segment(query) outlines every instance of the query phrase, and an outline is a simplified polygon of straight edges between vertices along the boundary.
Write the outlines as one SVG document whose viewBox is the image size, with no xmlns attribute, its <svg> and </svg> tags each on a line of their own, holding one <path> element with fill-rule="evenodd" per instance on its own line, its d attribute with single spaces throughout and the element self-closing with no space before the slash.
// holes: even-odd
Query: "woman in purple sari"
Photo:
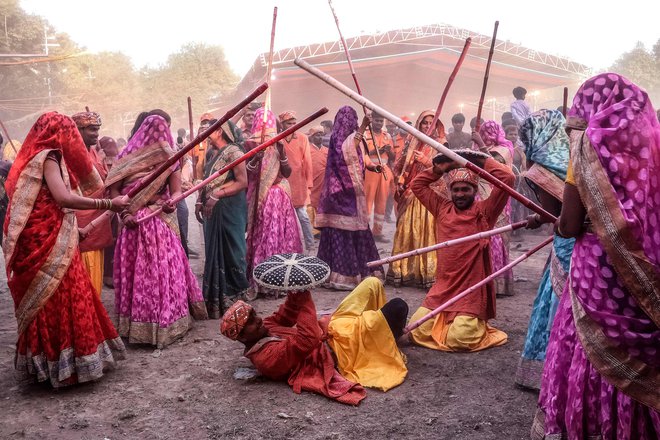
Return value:
<svg viewBox="0 0 660 440">
<path fill-rule="evenodd" d="M 382 267 L 369 269 L 365 264 L 380 258 L 369 225 L 364 188 L 364 176 L 365 168 L 375 172 L 379 168 L 369 160 L 368 155 L 363 155 L 361 140 L 368 123 L 368 118 L 364 118 L 358 130 L 358 117 L 356 111 L 349 106 L 344 106 L 337 112 L 331 136 L 324 181 L 315 223 L 316 228 L 321 230 L 318 257 L 327 263 L 332 270 L 325 287 L 341 290 L 353 290 L 365 277 L 372 276 L 384 277 Z"/>
<path fill-rule="evenodd" d="M 128 338 L 129 343 L 151 344 L 161 348 L 183 336 L 192 327 L 192 319 L 207 319 L 208 315 L 200 287 L 191 269 L 179 237 L 179 229 L 174 206 L 164 202 L 181 193 L 181 176 L 179 165 L 176 164 L 158 177 L 154 182 L 136 195 L 127 209 L 120 214 L 123 227 L 117 239 L 114 256 L 115 307 L 119 322 L 117 327 L 120 336 Z M 147 117 L 119 155 L 105 182 L 113 197 L 126 193 L 142 179 L 174 154 L 171 146 L 173 142 L 169 127 L 165 119 L 157 114 Z M 147 215 L 160 206 L 164 210 L 157 216 L 138 224 L 136 220 Z"/>
<path fill-rule="evenodd" d="M 561 216 L 556 229 L 559 236 L 576 237 L 569 278 L 559 304 L 547 350 L 538 409 L 531 436 L 540 439 L 658 439 L 660 434 L 660 128 L 647 93 L 617 74 L 603 73 L 586 81 L 575 96 L 567 121 L 571 146 L 571 161 L 567 175 Z"/>
</svg>

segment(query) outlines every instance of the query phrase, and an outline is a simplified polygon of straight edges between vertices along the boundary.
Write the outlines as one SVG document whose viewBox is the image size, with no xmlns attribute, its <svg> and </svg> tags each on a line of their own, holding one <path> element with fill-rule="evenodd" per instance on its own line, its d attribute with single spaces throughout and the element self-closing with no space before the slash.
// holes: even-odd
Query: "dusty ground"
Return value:
<svg viewBox="0 0 660 440">
<path fill-rule="evenodd" d="M 241 345 L 227 340 L 218 331 L 218 321 L 200 322 L 181 340 L 161 351 L 146 346 L 129 346 L 127 359 L 97 382 L 55 391 L 45 386 L 19 384 L 14 377 L 13 364 L 16 325 L 13 316 L 13 304 L 4 280 L 0 283 L 0 439 L 7 439 L 311 439 L 528 439 L 537 396 L 514 386 L 513 380 L 539 278 L 549 251 L 547 247 L 516 268 L 516 296 L 498 300 L 498 318 L 493 324 L 509 334 L 509 342 L 504 346 L 472 354 L 449 354 L 430 351 L 404 342 L 401 347 L 408 357 L 409 376 L 401 386 L 386 393 L 370 390 L 367 399 L 357 408 L 344 406 L 317 395 L 293 393 L 286 384 L 260 380 L 246 382 L 232 378 L 237 368 L 250 366 L 242 355 Z M 422 300 L 425 291 L 409 288 L 397 290 L 387 286 L 388 297 L 399 295 L 409 303 L 412 313 Z M 319 311 L 337 306 L 343 294 L 320 289 L 313 294 Z M 512 258 L 543 239 L 540 231 L 512 244 Z M 259 299 L 254 303 L 262 315 L 272 312 L 280 301 Z M 114 292 L 105 288 L 102 299 L 113 317 Z M 190 222 L 193 247 L 200 249 L 198 224 Z M 201 276 L 203 259 L 191 260 L 194 272 Z M 381 256 L 389 255 L 391 243 L 378 243 Z"/>
</svg>

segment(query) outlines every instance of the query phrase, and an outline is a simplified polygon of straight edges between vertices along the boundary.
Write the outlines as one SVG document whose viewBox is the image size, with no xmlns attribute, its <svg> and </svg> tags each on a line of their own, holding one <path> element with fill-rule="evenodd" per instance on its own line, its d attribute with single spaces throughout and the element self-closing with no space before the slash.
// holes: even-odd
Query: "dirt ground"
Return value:
<svg viewBox="0 0 660 440">
<path fill-rule="evenodd" d="M 237 368 L 251 366 L 242 355 L 241 344 L 229 341 L 219 333 L 219 321 L 196 322 L 194 328 L 182 339 L 161 351 L 147 346 L 128 346 L 127 358 L 97 382 L 58 390 L 42 385 L 18 383 L 14 375 L 13 365 L 16 324 L 13 314 L 14 307 L 4 279 L 0 283 L 0 439 L 328 439 L 528 439 L 538 394 L 515 387 L 513 380 L 538 282 L 550 248 L 545 248 L 515 268 L 515 296 L 498 300 L 495 326 L 508 333 L 509 343 L 503 346 L 472 354 L 451 354 L 431 351 L 402 341 L 401 346 L 408 358 L 409 373 L 405 383 L 387 393 L 371 390 L 359 407 L 349 407 L 309 393 L 294 394 L 287 384 L 258 379 L 248 381 L 233 379 Z M 387 297 L 400 296 L 408 302 L 412 314 L 423 298 L 425 291 L 411 288 L 396 289 L 386 285 Z M 344 293 L 319 289 L 313 293 L 318 310 L 333 309 L 339 302 Z M 535 232 L 513 241 L 511 255 L 513 259 L 545 237 L 544 232 Z M 272 312 L 281 301 L 260 299 L 253 303 L 262 316 Z M 201 251 L 199 227 L 191 218 L 190 231 L 192 247 Z M 114 319 L 114 291 L 105 288 L 102 296 L 104 304 Z M 201 277 L 204 262 L 201 258 L 190 261 L 194 272 Z M 377 243 L 382 256 L 390 255 L 391 243 Z M 386 232 L 393 236 L 394 225 L 388 225 Z"/>
</svg>

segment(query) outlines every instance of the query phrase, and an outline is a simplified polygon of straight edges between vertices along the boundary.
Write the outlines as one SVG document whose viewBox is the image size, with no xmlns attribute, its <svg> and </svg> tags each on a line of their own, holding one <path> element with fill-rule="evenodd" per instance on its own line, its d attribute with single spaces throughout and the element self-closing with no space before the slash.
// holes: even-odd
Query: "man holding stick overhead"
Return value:
<svg viewBox="0 0 660 440">
<path fill-rule="evenodd" d="M 411 186 L 413 193 L 435 217 L 436 239 L 440 242 L 486 231 L 493 228 L 508 199 L 507 192 L 494 186 L 489 198 L 475 202 L 479 177 L 441 154 L 433 158 L 433 166 L 416 177 Z M 411 332 L 412 341 L 425 347 L 444 351 L 476 351 L 506 343 L 507 334 L 488 325 L 487 321 L 495 317 L 495 293 L 492 285 L 488 284 L 467 297 L 458 301 L 446 310 Z M 489 238 L 436 250 L 438 265 L 435 283 L 428 293 L 421 306 L 411 318 L 411 322 L 416 321 L 457 294 L 488 276 L 491 272 Z M 460 149 L 458 153 L 511 187 L 514 181 L 514 175 L 510 169 L 485 154 Z M 430 186 L 443 176 L 447 182 L 448 196 L 439 195 Z"/>
</svg>

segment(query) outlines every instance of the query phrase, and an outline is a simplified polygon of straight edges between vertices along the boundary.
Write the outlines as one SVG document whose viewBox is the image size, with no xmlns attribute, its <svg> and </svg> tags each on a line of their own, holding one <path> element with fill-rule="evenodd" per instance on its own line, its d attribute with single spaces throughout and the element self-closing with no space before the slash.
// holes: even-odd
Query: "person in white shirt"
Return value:
<svg viewBox="0 0 660 440">
<path fill-rule="evenodd" d="M 516 123 L 520 127 L 525 119 L 531 115 L 531 109 L 525 101 L 525 98 L 528 91 L 524 88 L 519 86 L 514 88 L 512 92 L 516 99 L 511 105 L 511 112 Z"/>
</svg>

